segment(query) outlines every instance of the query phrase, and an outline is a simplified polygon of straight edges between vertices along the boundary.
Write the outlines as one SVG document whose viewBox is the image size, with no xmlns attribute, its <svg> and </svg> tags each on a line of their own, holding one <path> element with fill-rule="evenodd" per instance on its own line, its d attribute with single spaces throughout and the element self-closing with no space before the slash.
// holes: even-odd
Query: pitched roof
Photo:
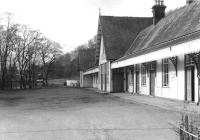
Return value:
<svg viewBox="0 0 200 140">
<path fill-rule="evenodd" d="M 155 51 L 160 49 L 178 44 L 192 40 L 200 37 L 200 2 L 198 1 L 197 1 L 178 9 L 167 14 L 167 16 L 160 21 L 160 22 L 155 25 L 152 25 L 148 27 L 139 34 L 123 57 L 118 60 L 118 61 L 126 59 L 140 55 L 145 54 L 149 52 Z"/>
<path fill-rule="evenodd" d="M 101 29 L 99 30 L 103 36 L 105 49 L 107 59 L 110 60 L 115 60 L 123 56 L 124 54 L 130 46 L 134 39 L 135 39 L 139 32 L 153 23 L 153 19 L 152 18 L 136 17 L 122 17 L 104 16 L 100 16 L 99 22 L 100 26 Z"/>
</svg>

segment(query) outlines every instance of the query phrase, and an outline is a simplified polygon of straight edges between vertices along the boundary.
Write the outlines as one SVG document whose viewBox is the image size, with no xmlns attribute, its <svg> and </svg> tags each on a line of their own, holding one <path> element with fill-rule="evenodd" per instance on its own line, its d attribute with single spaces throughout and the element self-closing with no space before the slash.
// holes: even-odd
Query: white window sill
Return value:
<svg viewBox="0 0 200 140">
<path fill-rule="evenodd" d="M 162 86 L 162 88 L 170 88 L 170 86 Z"/>
</svg>

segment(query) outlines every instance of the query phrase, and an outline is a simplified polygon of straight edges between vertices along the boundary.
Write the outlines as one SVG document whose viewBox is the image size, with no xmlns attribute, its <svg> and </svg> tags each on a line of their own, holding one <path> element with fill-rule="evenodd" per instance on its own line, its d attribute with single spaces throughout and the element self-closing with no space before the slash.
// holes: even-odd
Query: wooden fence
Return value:
<svg viewBox="0 0 200 140">
<path fill-rule="evenodd" d="M 200 140 L 200 129 L 197 125 L 196 127 L 197 122 L 193 120 L 194 121 L 189 120 L 189 116 L 188 115 L 184 115 L 182 118 L 182 121 L 179 128 L 180 140 Z"/>
<path fill-rule="evenodd" d="M 180 131 L 180 140 L 200 140 L 200 129 L 195 128 L 197 129 L 196 130 L 192 127 L 194 126 L 191 126 L 189 127 L 194 129 L 190 129 L 190 130 L 183 125 L 181 125 L 179 129 Z"/>
</svg>

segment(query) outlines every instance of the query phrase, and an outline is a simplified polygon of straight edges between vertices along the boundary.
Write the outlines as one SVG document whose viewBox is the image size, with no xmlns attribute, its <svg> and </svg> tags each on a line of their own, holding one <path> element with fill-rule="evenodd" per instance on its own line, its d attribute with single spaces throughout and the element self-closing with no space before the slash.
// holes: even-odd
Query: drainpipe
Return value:
<svg viewBox="0 0 200 140">
<path fill-rule="evenodd" d="M 197 77 L 198 77 L 198 102 L 197 105 L 199 105 L 200 104 L 200 54 L 198 55 L 198 60 L 197 61 L 198 63 L 197 63 Z M 199 52 L 200 53 L 200 52 Z"/>
<path fill-rule="evenodd" d="M 200 103 L 200 78 L 198 76 L 198 102 L 197 104 L 199 107 Z"/>
</svg>

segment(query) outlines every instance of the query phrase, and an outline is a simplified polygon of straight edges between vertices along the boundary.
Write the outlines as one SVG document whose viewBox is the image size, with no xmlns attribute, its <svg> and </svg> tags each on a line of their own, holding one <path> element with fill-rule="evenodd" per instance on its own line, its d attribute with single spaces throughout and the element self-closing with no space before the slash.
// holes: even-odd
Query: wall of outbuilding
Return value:
<svg viewBox="0 0 200 140">
<path fill-rule="evenodd" d="M 174 66 L 170 60 L 169 61 L 169 86 L 167 87 L 163 87 L 162 80 L 162 60 L 157 60 L 155 84 L 155 96 L 160 97 L 172 99 L 181 100 L 185 100 L 185 93 L 186 95 L 185 86 L 186 88 L 185 81 L 185 55 L 180 55 L 176 58 L 178 58 L 177 63 L 178 61 L 177 68 L 177 74 L 176 76 L 176 71 Z M 140 72 L 140 76 L 139 74 L 140 80 L 140 84 L 139 82 L 140 88 L 139 94 L 148 95 L 150 95 L 150 78 L 148 73 L 147 72 L 146 79 L 146 85 L 144 86 L 142 86 L 141 79 L 141 69 Z M 133 93 L 135 93 L 136 89 L 136 74 L 134 70 L 134 84 L 132 84 L 131 80 L 133 75 L 132 75 L 130 71 L 129 70 L 128 83 L 128 92 Z M 195 66 L 195 102 L 199 101 L 198 100 L 198 82 L 197 73 L 197 69 Z"/>
<path fill-rule="evenodd" d="M 98 73 L 94 73 L 93 75 L 92 73 L 93 79 L 93 86 L 91 87 L 96 88 L 98 88 Z"/>
<path fill-rule="evenodd" d="M 107 61 L 107 62 L 100 65 L 99 68 L 99 75 L 98 82 L 99 80 L 98 89 L 106 92 L 111 92 L 112 90 L 111 85 L 112 87 L 112 83 L 111 81 L 112 77 L 111 72 L 110 61 Z"/>
<path fill-rule="evenodd" d="M 131 68 L 129 69 L 128 70 L 128 86 L 129 84 L 128 88 L 128 92 L 133 93 L 134 91 L 134 83 L 133 79 L 134 81 L 134 76 L 132 70 L 131 72 Z"/>
<path fill-rule="evenodd" d="M 176 71 L 174 65 L 169 60 L 169 86 L 165 87 L 162 86 L 162 60 L 158 60 L 157 63 L 157 72 L 156 79 L 155 96 L 169 98 L 173 99 L 184 100 L 185 94 L 185 88 L 184 90 L 185 85 L 185 81 L 184 60 L 184 55 L 180 56 L 178 56 L 178 67 L 177 65 L 178 72 L 176 76 Z"/>
<path fill-rule="evenodd" d="M 91 75 L 84 75 L 83 78 L 83 87 L 90 88 L 94 87 L 93 86 L 93 76 Z"/>
</svg>

